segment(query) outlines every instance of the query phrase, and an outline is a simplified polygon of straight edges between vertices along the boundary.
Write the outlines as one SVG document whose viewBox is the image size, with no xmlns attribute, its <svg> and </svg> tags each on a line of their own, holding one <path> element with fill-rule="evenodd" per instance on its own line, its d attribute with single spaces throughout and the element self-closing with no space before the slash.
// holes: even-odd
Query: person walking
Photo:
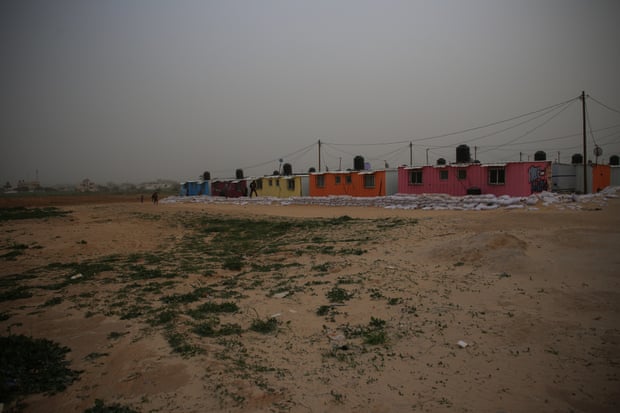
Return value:
<svg viewBox="0 0 620 413">
<path fill-rule="evenodd" d="M 252 194 L 255 194 L 257 198 L 258 197 L 257 190 L 256 191 L 257 185 L 257 184 L 255 180 L 253 180 L 250 184 L 250 199 L 252 196 Z"/>
</svg>

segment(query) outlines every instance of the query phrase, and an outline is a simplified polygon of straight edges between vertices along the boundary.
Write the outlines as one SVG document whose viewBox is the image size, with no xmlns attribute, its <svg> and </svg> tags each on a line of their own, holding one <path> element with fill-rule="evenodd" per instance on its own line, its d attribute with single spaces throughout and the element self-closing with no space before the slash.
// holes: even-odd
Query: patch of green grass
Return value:
<svg viewBox="0 0 620 413">
<path fill-rule="evenodd" d="M 114 266 L 109 262 L 99 261 L 93 261 L 91 262 L 84 262 L 80 263 L 76 262 L 66 263 L 51 263 L 45 268 L 52 270 L 60 269 L 63 270 L 70 270 L 69 272 L 73 274 L 82 274 L 83 277 L 70 281 L 73 282 L 79 282 L 86 278 L 90 278 L 102 272 L 114 270 Z"/>
<path fill-rule="evenodd" d="M 233 271 L 239 271 L 243 268 L 245 264 L 244 265 L 243 257 L 239 255 L 231 255 L 233 256 L 228 256 L 224 258 L 222 265 L 222 268 L 225 269 Z"/>
<path fill-rule="evenodd" d="M 386 325 L 386 321 L 381 319 L 377 318 L 371 316 L 371 321 L 370 319 L 369 326 L 373 329 L 383 329 Z"/>
<path fill-rule="evenodd" d="M 382 331 L 370 331 L 365 334 L 364 339 L 364 343 L 370 345 L 378 345 L 385 344 L 388 340 L 386 332 L 381 330 Z"/>
<path fill-rule="evenodd" d="M 328 315 L 332 307 L 328 305 L 322 305 L 316 310 L 316 314 L 319 316 L 324 316 Z"/>
<path fill-rule="evenodd" d="M 345 335 L 349 338 L 361 337 L 366 345 L 379 345 L 387 343 L 388 339 L 387 333 L 385 331 L 386 321 L 372 316 L 370 322 L 365 326 L 360 326 L 350 327 L 347 325 L 344 329 Z"/>
<path fill-rule="evenodd" d="M 108 356 L 109 354 L 110 353 L 105 353 L 91 352 L 93 353 L 89 353 L 84 359 L 87 361 L 92 361 L 102 357 Z"/>
<path fill-rule="evenodd" d="M 151 325 L 164 325 L 173 322 L 176 318 L 178 312 L 168 309 L 164 309 L 164 310 L 157 312 L 154 317 L 150 318 L 147 322 Z"/>
<path fill-rule="evenodd" d="M 115 340 L 120 338 L 128 334 L 128 332 L 117 332 L 113 331 L 115 332 L 110 332 L 107 336 L 107 338 L 111 340 Z"/>
<path fill-rule="evenodd" d="M 328 291 L 326 295 L 330 302 L 336 302 L 341 303 L 345 301 L 349 300 L 352 298 L 353 294 L 348 293 L 345 289 L 338 287 L 333 287 L 332 289 Z"/>
<path fill-rule="evenodd" d="M 279 323 L 276 318 L 267 318 L 266 320 L 258 319 L 254 319 L 250 327 L 250 330 L 261 333 L 266 334 L 272 333 L 277 331 Z"/>
<path fill-rule="evenodd" d="M 198 347 L 189 343 L 188 342 L 186 336 L 178 332 L 172 330 L 168 330 L 165 335 L 166 338 L 173 352 L 177 353 L 184 357 L 188 357 L 193 356 L 202 352 L 202 350 Z"/>
<path fill-rule="evenodd" d="M 188 315 L 195 319 L 203 319 L 208 318 L 210 314 L 225 313 L 235 313 L 240 310 L 236 303 L 232 302 L 221 302 L 223 303 L 206 302 L 199 306 L 198 308 L 187 311 Z"/>
<path fill-rule="evenodd" d="M 123 310 L 120 316 L 120 320 L 126 320 L 131 319 L 138 318 L 147 314 L 148 310 L 150 310 L 150 306 L 138 305 L 135 304 Z"/>
<path fill-rule="evenodd" d="M 32 297 L 32 294 L 28 288 L 24 286 L 13 288 L 0 293 L 0 302 L 9 301 L 25 298 L 29 298 Z"/>
<path fill-rule="evenodd" d="M 371 299 L 376 300 L 384 298 L 384 296 L 378 289 L 374 288 L 373 288 L 369 290 Z"/>
<path fill-rule="evenodd" d="M 61 297 L 54 297 L 46 301 L 40 306 L 43 307 L 47 307 L 57 305 L 63 302 L 63 298 Z"/>
<path fill-rule="evenodd" d="M 359 279 L 355 279 L 349 276 L 345 277 L 338 277 L 337 282 L 337 284 L 341 285 L 342 284 L 346 285 L 347 284 L 357 284 L 361 283 L 361 280 Z"/>
<path fill-rule="evenodd" d="M 46 339 L 37 339 L 22 335 L 0 336 L 0 402 L 9 403 L 19 397 L 31 394 L 42 393 L 52 394 L 63 391 L 69 385 L 78 379 L 80 372 L 69 368 L 69 362 L 65 359 L 65 355 L 70 352 L 70 348 L 61 346 L 57 343 Z"/>
<path fill-rule="evenodd" d="M 367 251 L 360 248 L 341 248 L 337 253 L 337 254 L 342 255 L 361 255 L 365 253 Z"/>
<path fill-rule="evenodd" d="M 326 262 L 327 263 L 318 264 L 311 267 L 312 270 L 324 273 L 328 272 L 330 268 L 330 264 Z"/>
<path fill-rule="evenodd" d="M 235 323 L 231 323 L 223 324 L 217 329 L 214 322 L 206 322 L 197 325 L 191 330 L 199 336 L 206 337 L 218 337 L 230 335 L 240 335 L 243 331 L 240 325 Z"/>
<path fill-rule="evenodd" d="M 130 279 L 135 280 L 142 280 L 160 278 L 174 278 L 178 275 L 163 272 L 158 268 L 148 268 L 142 265 L 133 265 L 129 267 L 130 272 L 127 274 Z"/>
<path fill-rule="evenodd" d="M 12 249 L 12 250 L 2 255 L 0 255 L 0 259 L 3 259 L 9 261 L 14 261 L 16 260 L 18 256 L 20 256 L 24 254 L 24 250 L 22 249 Z"/>
<path fill-rule="evenodd" d="M 213 289 L 209 287 L 200 287 L 189 293 L 181 294 L 175 294 L 167 296 L 162 297 L 161 301 L 168 304 L 174 304 L 189 303 L 193 302 L 198 301 L 203 298 L 207 295 L 212 293 Z"/>
<path fill-rule="evenodd" d="M 302 265 L 294 261 L 294 263 L 284 264 L 280 263 L 262 264 L 250 263 L 252 271 L 261 272 L 266 272 L 277 271 L 287 267 L 298 267 Z"/>
<path fill-rule="evenodd" d="M 94 406 L 84 410 L 84 413 L 139 413 L 139 411 L 133 409 L 133 408 L 116 403 L 106 405 L 105 402 L 96 398 Z"/>
<path fill-rule="evenodd" d="M 0 208 L 0 221 L 18 220 L 27 219 L 36 219 L 56 217 L 60 217 L 68 215 L 71 211 L 62 211 L 55 207 L 35 208 L 15 207 L 10 208 Z"/>
</svg>

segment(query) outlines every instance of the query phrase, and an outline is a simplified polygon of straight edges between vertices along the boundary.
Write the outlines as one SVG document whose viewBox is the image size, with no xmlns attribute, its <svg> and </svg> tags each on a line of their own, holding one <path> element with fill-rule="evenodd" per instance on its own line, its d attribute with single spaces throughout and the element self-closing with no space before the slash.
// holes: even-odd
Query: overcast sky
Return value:
<svg viewBox="0 0 620 413">
<path fill-rule="evenodd" d="M 296 173 L 318 166 L 318 139 L 322 140 L 322 168 L 352 168 L 354 155 L 362 155 L 375 167 L 409 164 L 409 143 L 413 141 L 414 163 L 421 164 L 441 157 L 454 162 L 456 145 L 468 142 L 481 161 L 518 160 L 543 148 L 550 158 L 568 162 L 572 153 L 581 152 L 581 105 L 578 100 L 492 127 L 433 139 L 426 138 L 472 128 L 529 113 L 578 97 L 582 90 L 610 108 L 620 110 L 620 0 L 479 0 L 429 1 L 349 0 L 275 1 L 39 0 L 3 0 L 0 4 L 0 182 L 35 178 L 37 169 L 42 184 L 73 183 L 87 177 L 96 182 L 139 182 L 161 178 L 180 180 L 193 179 L 205 170 L 218 177 L 232 176 L 239 167 L 248 175 L 263 175 L 279 168 L 278 158 L 291 163 Z M 603 147 L 605 163 L 611 154 L 620 154 L 620 114 L 588 99 L 588 111 L 594 142 Z"/>
</svg>

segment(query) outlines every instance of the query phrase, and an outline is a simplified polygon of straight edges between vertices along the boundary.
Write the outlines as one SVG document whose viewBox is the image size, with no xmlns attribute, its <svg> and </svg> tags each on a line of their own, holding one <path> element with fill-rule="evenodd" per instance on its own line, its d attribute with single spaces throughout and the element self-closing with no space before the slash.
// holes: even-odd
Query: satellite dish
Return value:
<svg viewBox="0 0 620 413">
<path fill-rule="evenodd" d="M 594 155 L 597 157 L 602 156 L 603 152 L 602 148 L 598 146 L 595 146 L 594 151 Z"/>
</svg>

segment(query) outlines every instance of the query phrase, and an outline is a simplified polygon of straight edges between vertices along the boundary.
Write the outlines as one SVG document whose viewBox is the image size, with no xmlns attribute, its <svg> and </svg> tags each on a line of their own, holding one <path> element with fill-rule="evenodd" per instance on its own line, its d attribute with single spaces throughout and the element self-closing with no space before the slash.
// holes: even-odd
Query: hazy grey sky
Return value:
<svg viewBox="0 0 620 413">
<path fill-rule="evenodd" d="M 292 163 L 295 173 L 317 166 L 317 139 L 325 141 L 323 160 L 330 169 L 352 167 L 353 155 L 361 154 L 379 168 L 386 159 L 392 166 L 410 162 L 407 142 L 414 141 L 414 163 L 424 163 L 428 147 L 432 163 L 440 155 L 453 162 L 456 145 L 514 124 L 418 142 L 422 138 L 475 127 L 533 111 L 577 97 L 582 90 L 611 107 L 620 110 L 620 0 L 486 0 L 420 1 L 358 0 L 204 1 L 109 0 L 55 1 L 3 0 L 0 4 L 0 182 L 34 179 L 37 168 L 43 185 L 89 179 L 99 182 L 138 182 L 156 178 L 191 179 L 207 169 L 214 176 L 233 176 L 236 168 L 244 168 L 246 175 L 264 175 L 278 168 L 278 157 Z M 581 106 L 577 100 L 557 114 L 562 108 L 507 132 L 475 140 L 480 161 L 518 160 L 520 151 L 529 154 L 544 148 L 553 159 L 559 149 L 563 162 L 580 149 L 581 137 L 552 139 L 581 132 Z M 611 153 L 620 154 L 620 125 L 620 115 L 588 100 L 588 111 L 594 130 L 594 139 L 604 148 L 606 161 Z"/>
</svg>

